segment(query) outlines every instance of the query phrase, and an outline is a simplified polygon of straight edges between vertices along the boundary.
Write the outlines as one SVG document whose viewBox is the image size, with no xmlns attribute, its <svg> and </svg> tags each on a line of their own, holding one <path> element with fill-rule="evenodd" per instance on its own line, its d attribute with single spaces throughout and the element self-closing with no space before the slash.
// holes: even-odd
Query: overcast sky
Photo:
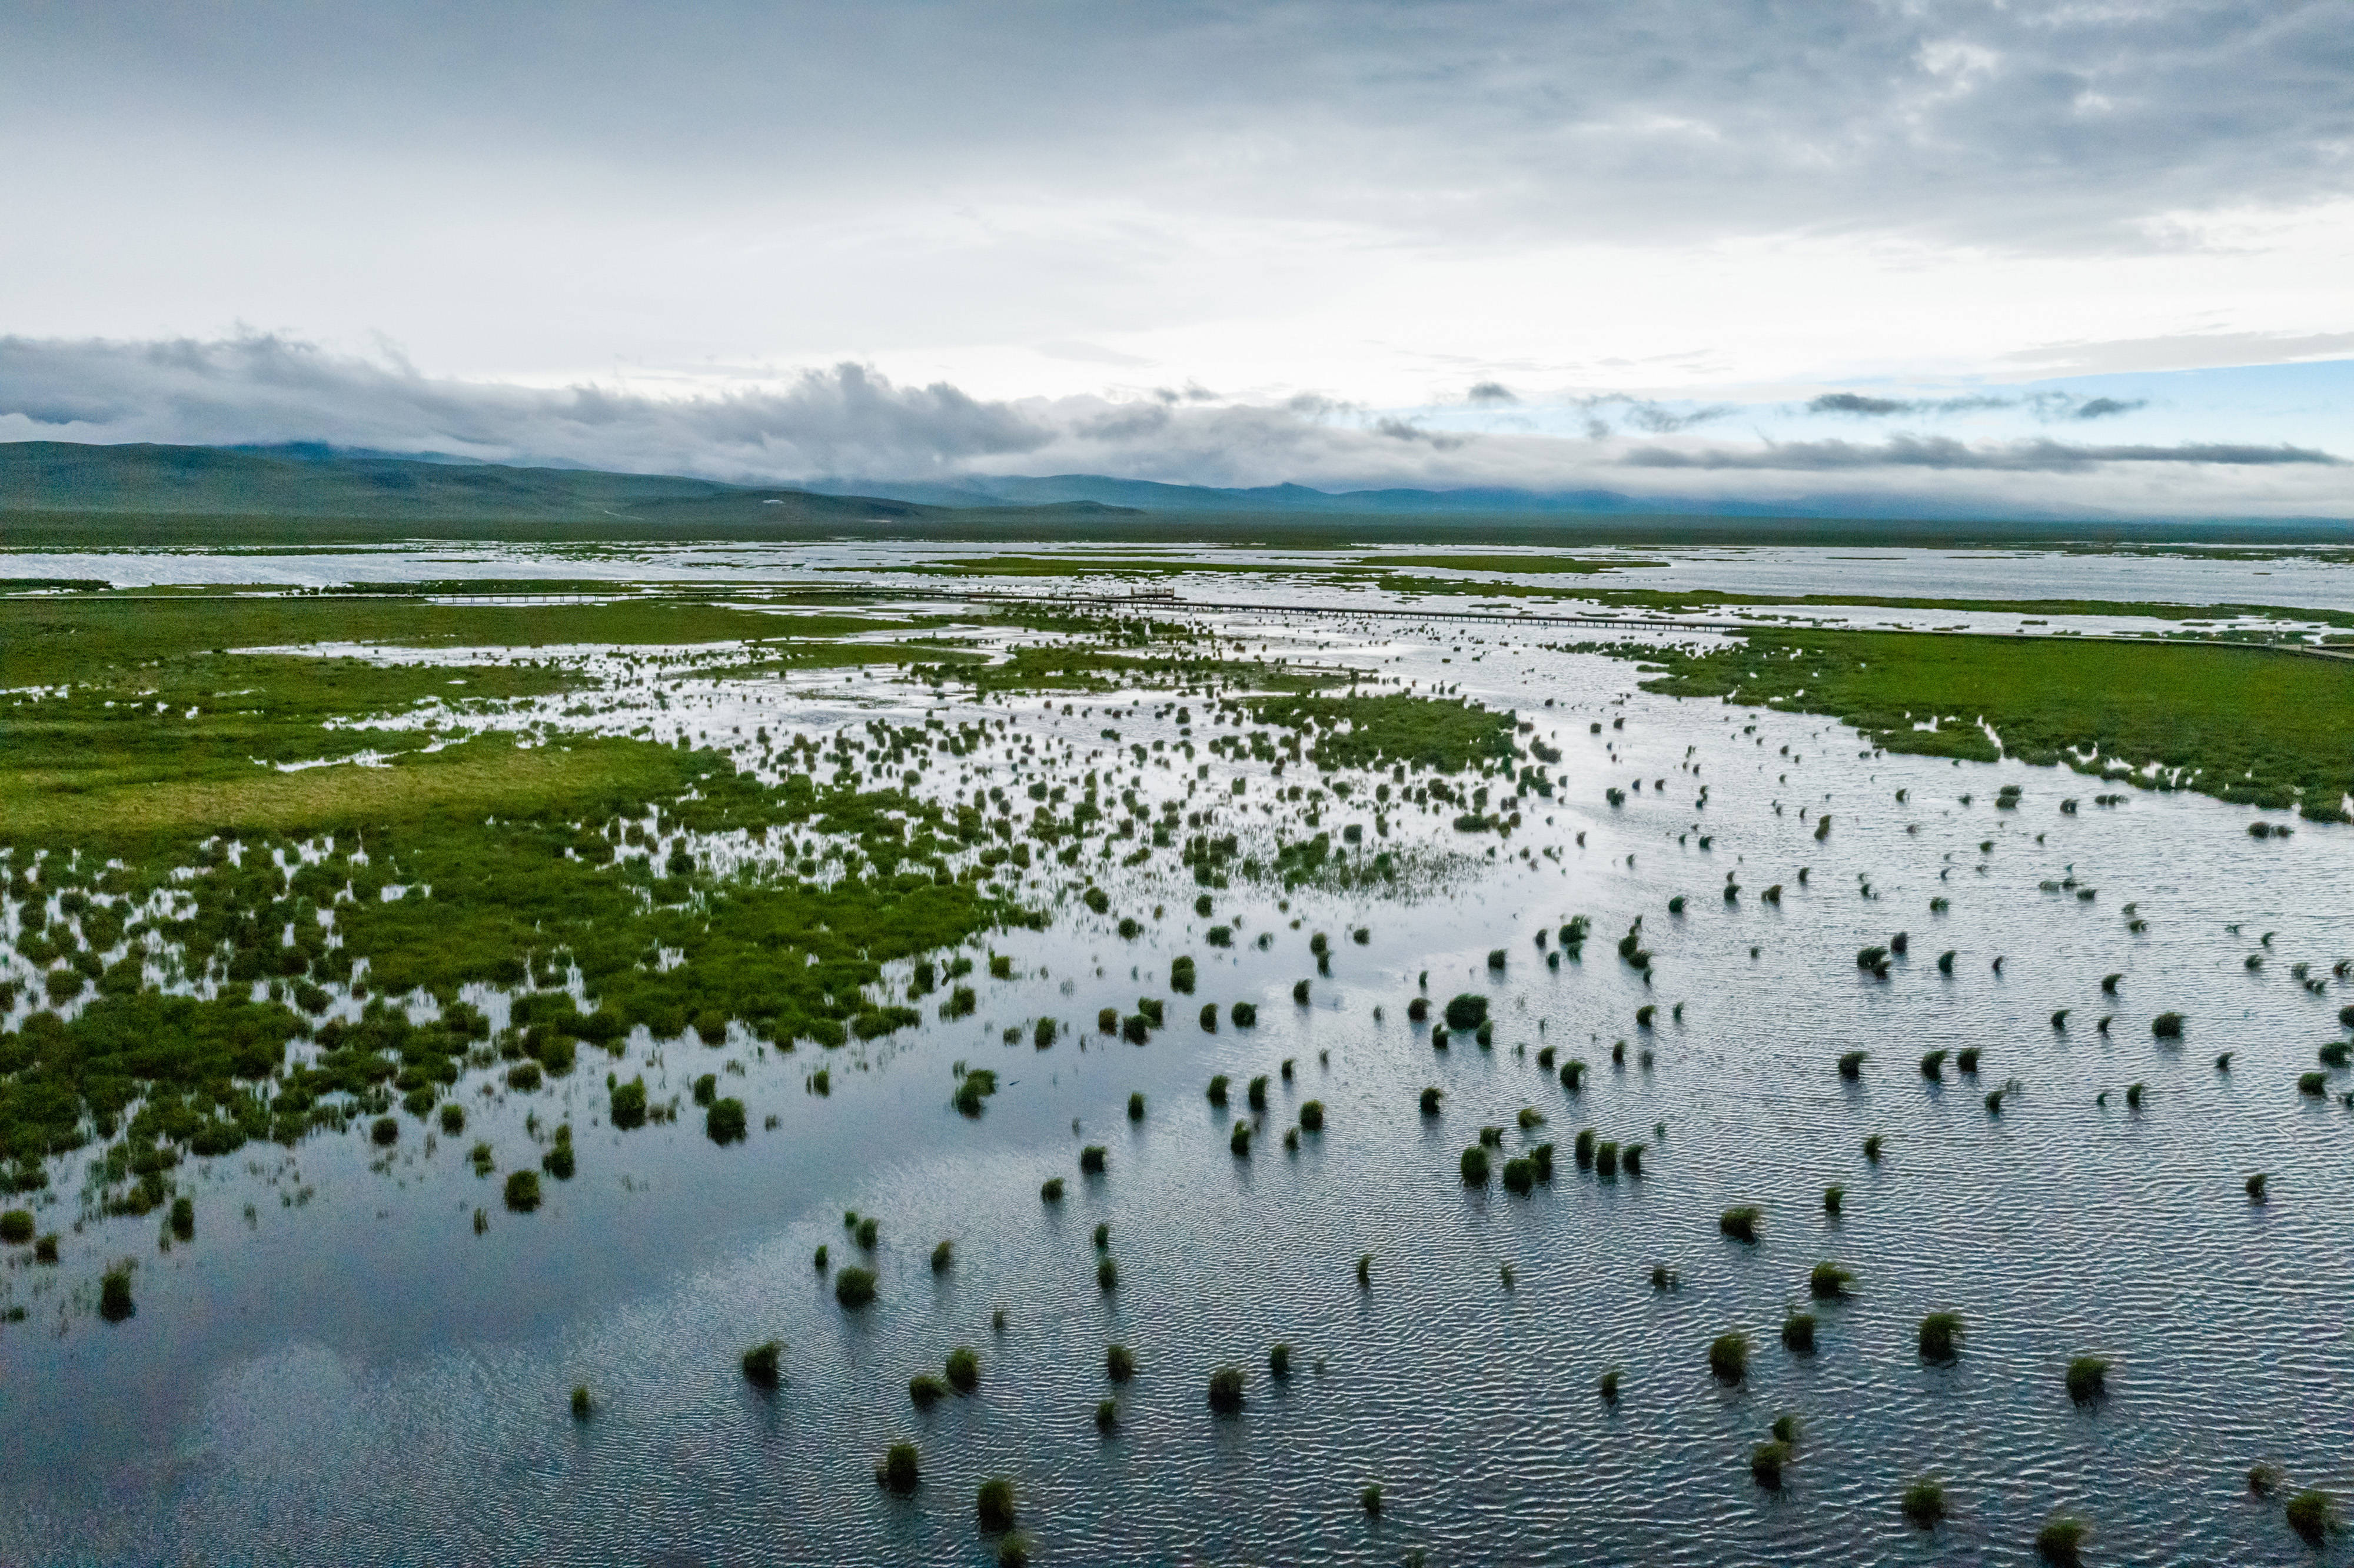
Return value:
<svg viewBox="0 0 2354 1568">
<path fill-rule="evenodd" d="M 1867 490 L 2022 506 L 2354 514 L 2354 2 L 1788 3 L 891 4 L 34 5 L 0 11 L 0 439 L 324 441 L 770 479 L 1072 471 L 1219 483 L 1498 483 L 1763 497 Z"/>
</svg>

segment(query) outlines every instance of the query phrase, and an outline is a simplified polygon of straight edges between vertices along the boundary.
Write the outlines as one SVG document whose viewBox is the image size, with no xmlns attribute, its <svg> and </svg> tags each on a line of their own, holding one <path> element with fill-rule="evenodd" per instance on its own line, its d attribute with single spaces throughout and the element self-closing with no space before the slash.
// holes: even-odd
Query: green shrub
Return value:
<svg viewBox="0 0 2354 1568">
<path fill-rule="evenodd" d="M 1082 1174 L 1101 1175 L 1107 1170 L 1108 1151 L 1104 1146 L 1092 1145 L 1084 1147 L 1081 1151 L 1079 1164 Z"/>
<path fill-rule="evenodd" d="M 1108 1346 L 1106 1361 L 1106 1374 L 1108 1380 L 1117 1383 L 1125 1383 L 1132 1380 L 1137 1369 L 1134 1356 L 1128 1347 L 1117 1343 Z"/>
<path fill-rule="evenodd" d="M 2067 1516 L 2058 1516 L 2047 1521 L 2039 1531 L 2035 1542 L 2038 1552 L 2055 1568 L 2077 1568 L 2081 1564 L 2083 1545 L 2089 1532 L 2088 1526 L 2082 1520 Z"/>
<path fill-rule="evenodd" d="M 1489 1002 L 1485 996 L 1473 993 L 1459 993 L 1447 1003 L 1444 1013 L 1445 1021 L 1450 1029 L 1460 1032 L 1473 1031 L 1488 1019 Z"/>
<path fill-rule="evenodd" d="M 876 1275 L 872 1270 L 856 1266 L 846 1266 L 835 1273 L 834 1292 L 838 1303 L 843 1308 L 854 1310 L 866 1307 L 875 1299 Z"/>
<path fill-rule="evenodd" d="M 891 1445 L 884 1460 L 876 1468 L 876 1478 L 879 1484 L 898 1494 L 905 1495 L 915 1490 L 919 1482 L 918 1453 L 915 1446 L 907 1443 Z"/>
<path fill-rule="evenodd" d="M 928 1409 L 947 1394 L 948 1391 L 940 1380 L 928 1373 L 920 1373 L 911 1378 L 908 1386 L 909 1396 L 912 1404 L 918 1409 Z"/>
<path fill-rule="evenodd" d="M 977 1352 L 970 1346 L 960 1346 L 951 1350 L 945 1358 L 944 1372 L 947 1383 L 960 1396 L 971 1394 L 977 1387 L 980 1372 L 980 1365 Z"/>
<path fill-rule="evenodd" d="M 1224 1107 L 1228 1103 L 1228 1088 L 1230 1080 L 1226 1075 L 1216 1075 L 1210 1079 L 1206 1093 L 1207 1101 L 1214 1106 Z"/>
<path fill-rule="evenodd" d="M 108 1270 L 102 1275 L 99 1313 L 105 1321 L 114 1323 L 124 1321 L 135 1314 L 129 1265 L 123 1265 Z"/>
<path fill-rule="evenodd" d="M 1744 1379 L 1751 1350 L 1751 1342 L 1745 1335 L 1736 1331 L 1722 1335 L 1712 1341 L 1707 1353 L 1711 1372 L 1720 1381 L 1728 1384 L 1737 1384 Z"/>
<path fill-rule="evenodd" d="M 1959 1314 L 1950 1311 L 1938 1311 L 1926 1315 L 1921 1321 L 1918 1331 L 1918 1352 L 1924 1360 L 1937 1362 L 1947 1362 L 1955 1360 L 1957 1353 L 1957 1344 L 1964 1332 L 1963 1321 Z"/>
<path fill-rule="evenodd" d="M 1817 1319 L 1811 1312 L 1795 1312 L 1787 1317 L 1781 1330 L 1782 1342 L 1787 1350 L 1798 1354 L 1813 1354 L 1816 1350 Z"/>
<path fill-rule="evenodd" d="M 1299 1125 L 1304 1131 L 1320 1132 L 1323 1129 L 1325 1108 L 1321 1101 L 1312 1099 L 1301 1103 L 1299 1114 Z"/>
<path fill-rule="evenodd" d="M 2286 1506 L 2285 1516 L 2292 1530 L 2309 1545 L 2318 1548 L 2336 1523 L 2332 1502 L 2327 1494 L 2317 1489 L 2308 1489 L 2291 1499 Z"/>
<path fill-rule="evenodd" d="M 1756 1227 L 1762 1213 L 1757 1207 L 1745 1205 L 1725 1209 L 1720 1216 L 1720 1232 L 1724 1235 L 1744 1243 L 1753 1244 L 1757 1241 Z"/>
<path fill-rule="evenodd" d="M 518 1213 L 531 1213 L 541 1204 L 541 1191 L 538 1171 L 516 1171 L 509 1174 L 504 1184 L 504 1198 L 505 1206 L 511 1211 Z"/>
<path fill-rule="evenodd" d="M 1257 1012 L 1255 1004 L 1250 1002 L 1235 1002 L 1229 1008 L 1229 1017 L 1232 1023 L 1238 1027 L 1254 1027 L 1257 1020 Z"/>
<path fill-rule="evenodd" d="M 2111 1362 L 2099 1357 L 2083 1356 L 2073 1359 L 2066 1369 L 2065 1383 L 2071 1400 L 2081 1404 L 2094 1402 L 2105 1394 L 2105 1373 Z"/>
<path fill-rule="evenodd" d="M 17 1209 L 0 1213 L 0 1242 L 14 1245 L 27 1245 L 34 1239 L 37 1228 L 34 1214 L 28 1210 Z"/>
<path fill-rule="evenodd" d="M 1931 1529 L 1947 1516 L 1947 1505 L 1945 1489 L 1935 1479 L 1924 1478 L 1911 1483 L 1900 1497 L 1900 1507 L 1908 1521 L 1922 1530 Z"/>
<path fill-rule="evenodd" d="M 571 1392 L 569 1403 L 571 1414 L 576 1421 L 584 1421 L 589 1418 L 594 1409 L 589 1391 L 586 1385 L 576 1385 Z"/>
<path fill-rule="evenodd" d="M 722 1146 L 745 1139 L 747 1132 L 747 1114 L 742 1100 L 726 1097 L 711 1105 L 706 1113 L 706 1132 L 711 1140 Z"/>
<path fill-rule="evenodd" d="M 1750 1463 L 1751 1473 L 1757 1485 L 1770 1490 L 1779 1490 L 1783 1486 L 1785 1467 L 1792 1457 L 1789 1446 L 1779 1441 L 1768 1441 L 1756 1445 L 1753 1449 Z"/>
<path fill-rule="evenodd" d="M 1475 1144 L 1466 1149 L 1460 1158 L 1459 1168 L 1462 1182 L 1467 1186 L 1485 1186 L 1490 1177 L 1490 1157 L 1484 1145 Z"/>
<path fill-rule="evenodd" d="M 1213 1410 L 1225 1414 L 1238 1413 L 1245 1404 L 1245 1376 L 1239 1366 L 1225 1365 L 1213 1372 L 1208 1381 L 1207 1402 Z"/>
<path fill-rule="evenodd" d="M 994 1477 L 981 1482 L 976 1493 L 976 1518 L 980 1528 L 984 1533 L 1000 1534 L 1012 1530 L 1015 1521 L 1014 1495 L 1012 1480 L 1004 1477 Z"/>
<path fill-rule="evenodd" d="M 1854 1279 L 1853 1274 L 1834 1262 L 1823 1261 L 1817 1264 L 1811 1271 L 1808 1283 L 1810 1295 L 1816 1299 L 1829 1300 L 1843 1299 L 1848 1294 L 1848 1288 Z"/>
<path fill-rule="evenodd" d="M 783 1347 L 779 1341 L 770 1340 L 756 1346 L 744 1352 L 740 1360 L 742 1374 L 747 1382 L 763 1390 L 774 1390 L 781 1382 L 780 1359 Z"/>
<path fill-rule="evenodd" d="M 932 1272 L 938 1274 L 947 1272 L 953 1266 L 953 1245 L 950 1240 L 943 1239 L 936 1246 L 931 1255 L 930 1262 Z"/>
</svg>

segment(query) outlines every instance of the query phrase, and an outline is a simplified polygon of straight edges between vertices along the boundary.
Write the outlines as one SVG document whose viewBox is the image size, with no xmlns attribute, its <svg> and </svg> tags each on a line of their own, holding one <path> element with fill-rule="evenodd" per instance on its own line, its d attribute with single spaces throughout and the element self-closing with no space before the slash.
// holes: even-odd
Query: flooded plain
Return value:
<svg viewBox="0 0 2354 1568">
<path fill-rule="evenodd" d="M 1170 854 L 1002 868 L 1008 896 L 1050 917 L 973 941 L 975 1010 L 840 1048 L 641 1029 L 535 1093 L 470 1075 L 463 1139 L 411 1121 L 384 1148 L 362 1126 L 189 1164 L 195 1237 L 161 1251 L 154 1219 L 73 1216 L 83 1154 L 59 1157 L 43 1224 L 72 1231 L 64 1268 L 10 1254 L 0 1365 L 0 1555 L 22 1563 L 992 1563 L 1003 1540 L 975 1526 L 974 1489 L 1006 1475 L 1035 1563 L 2028 1563 L 2055 1514 L 2086 1521 L 2086 1562 L 2259 1563 L 2349 1560 L 2342 1536 L 2316 1552 L 2284 1522 L 2282 1498 L 2312 1487 L 2354 1500 L 2354 1074 L 2325 1065 L 2354 992 L 2354 826 L 2315 821 L 2253 838 L 2248 807 L 2102 783 L 2064 768 L 1885 753 L 1827 717 L 1644 692 L 1635 660 L 1567 649 L 1558 631 L 1265 611 L 1193 611 L 1155 608 L 1254 656 L 1511 712 L 1544 779 L 1492 772 L 1474 830 L 1415 772 L 1291 763 L 1206 742 L 1258 729 L 1241 688 L 1173 674 L 1136 688 L 971 695 L 874 670 L 749 674 L 685 665 L 600 698 L 519 700 L 495 721 L 542 736 L 645 728 L 767 767 L 751 739 L 985 719 L 988 738 L 920 783 L 936 799 L 1097 780 L 1134 791 L 1138 821 L 1185 812 L 1264 864 L 1318 832 L 1358 877 L 1199 879 Z M 461 1145 L 537 1150 L 557 1119 L 572 1126 L 578 1169 L 533 1213 L 504 1210 Z M 668 1099 L 716 1073 L 750 1114 L 743 1142 L 713 1142 L 698 1112 L 623 1131 L 608 1124 L 607 1072 Z M 2038 596 L 2194 593 L 2183 562 L 2084 560 L 2082 584 L 2037 577 Z M 92 1260 L 137 1256 L 135 1315 L 101 1322 Z M 1805 580 L 1759 551 L 1693 570 L 1712 586 Z M 974 1349 L 978 1384 L 919 1406 L 908 1381 Z M 1753 1475 L 1753 1452 L 1786 1413 L 1799 1425 L 1779 1487 Z M 2345 567 L 2313 567 L 2287 603 L 2346 606 Z M 1894 558 L 1839 588 L 1918 593 L 1919 567 Z M 922 1457 L 912 1493 L 877 1486 L 875 1465 L 902 1440 Z M 1916 1331 L 1934 1311 L 1960 1314 L 1958 1353 L 1925 1359 Z M 1606 1177 L 1574 1153 L 1585 1128 L 1642 1159 Z M 1922 1478 L 1945 1487 L 1946 1519 L 1921 1529 L 1898 1502 Z M 839 1306 L 832 1281 L 852 1263 L 878 1277 L 872 1307 Z M 1740 1381 L 1712 1374 L 1711 1344 L 1734 1332 L 1751 1341 Z M 1204 1391 L 1223 1365 L 1245 1372 L 1241 1410 L 1213 1411 Z M 1490 1033 L 1439 1027 L 1458 992 L 1484 997 Z M 1514 1192 L 1501 1167 L 1550 1144 L 1552 1176 Z M 779 1386 L 748 1383 L 738 1358 L 779 1340 Z M 1097 1024 L 1164 1001 L 1140 1045 Z M 2068 1365 L 2105 1360 L 2105 1393 L 2072 1399 Z M 1826 1260 L 1852 1274 L 1843 1295 L 1815 1299 L 1809 1274 Z M 2235 561 L 2211 599 L 2265 603 Z M 429 575 L 487 577 L 514 563 L 481 553 Z M 956 1095 L 975 1068 L 997 1075 L 976 1115 Z M 479 986 L 466 997 L 503 1027 L 508 996 Z M 1109 1345 L 1133 1351 L 1133 1380 L 1107 1380 Z M 1499 1175 L 1466 1180 L 1486 1128 Z"/>
</svg>

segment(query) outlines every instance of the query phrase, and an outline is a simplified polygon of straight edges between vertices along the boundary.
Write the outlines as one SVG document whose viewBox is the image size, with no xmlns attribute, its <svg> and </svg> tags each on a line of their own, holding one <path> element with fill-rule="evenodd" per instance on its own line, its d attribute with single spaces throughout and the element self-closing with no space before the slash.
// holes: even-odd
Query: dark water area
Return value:
<svg viewBox="0 0 2354 1568">
<path fill-rule="evenodd" d="M 2295 838 L 2252 842 L 2244 808 L 2132 790 L 2121 808 L 2058 809 L 2099 786 L 2062 770 L 1875 755 L 1828 720 L 1639 694 L 1624 662 L 1532 651 L 1440 671 L 1438 643 L 1326 641 L 1322 654 L 1449 681 L 1531 718 L 1564 756 L 1559 794 L 1489 858 L 1431 816 L 1400 823 L 1456 857 L 1394 897 L 1238 888 L 1216 900 L 1238 946 L 1207 948 L 1188 883 L 1111 871 L 1119 908 L 1167 907 L 1133 943 L 1071 899 L 1046 930 L 993 935 L 1022 979 L 980 981 L 978 1013 L 841 1053 L 638 1040 L 616 1068 L 666 1095 L 734 1060 L 754 1131 L 721 1149 L 695 1116 L 625 1133 L 604 1125 L 601 1055 L 544 1095 L 499 1097 L 429 1154 L 413 1124 L 384 1170 L 360 1132 L 213 1160 L 199 1185 L 197 1239 L 158 1255 L 151 1221 L 103 1221 L 109 1252 L 139 1256 L 137 1316 L 112 1327 L 45 1299 L 0 1336 L 0 1559 L 28 1563 L 991 1563 L 972 1500 L 983 1478 L 1012 1476 L 1036 1563 L 2023 1563 L 2055 1511 L 2089 1520 L 2087 1562 L 2270 1564 L 2354 1560 L 2341 1537 L 2317 1554 L 2245 1483 L 2253 1464 L 2354 1499 L 2354 1109 L 2296 1091 L 2354 986 L 2308 992 L 2287 971 L 2354 957 L 2354 828 L 2300 822 Z M 462 1145 L 518 1145 L 527 1115 L 574 1122 L 580 1172 L 531 1215 L 505 1213 Z M 1458 1156 L 1492 1125 L 1506 1154 L 1552 1141 L 1556 1174 L 1525 1196 L 1463 1184 Z M 1435 1009 L 1459 990 L 1490 998 L 1492 1047 L 1407 1021 L 1424 970 Z M 907 1384 L 962 1344 L 980 1352 L 978 1390 L 917 1410 Z M 1649 1146 L 1640 1179 L 1581 1172 L 1570 1147 L 1582 1128 Z M 1169 1023 L 1140 1048 L 1095 1032 L 1096 1011 L 1167 996 Z M 1752 1480 L 1748 1455 L 1785 1411 L 1803 1426 L 1782 1490 Z M 1907 1524 L 1896 1499 L 1919 1477 L 1946 1484 L 1953 1517 L 1932 1533 Z M 812 1254 L 878 1272 L 876 1304 L 846 1313 Z M 1914 1344 L 1923 1314 L 1951 1309 L 1966 1325 L 1957 1361 L 1927 1364 Z M 900 1439 L 920 1446 L 923 1485 L 905 1499 L 875 1485 L 874 1466 Z M 1708 1345 L 1737 1330 L 1755 1342 L 1744 1383 L 1712 1378 Z M 1553 967 L 1534 938 L 1582 913 L 1593 922 L 1582 956 Z M 778 1391 L 748 1386 L 737 1357 L 769 1338 L 785 1342 Z M 2110 1360 L 2105 1399 L 2073 1403 L 2062 1373 L 2082 1354 Z M 952 1107 L 959 1061 L 1001 1075 L 981 1117 Z M 1238 1416 L 1207 1408 L 1207 1378 L 1228 1362 L 1248 1374 Z M 1808 1272 L 1827 1258 L 1854 1271 L 1848 1300 L 1809 1303 Z M 1922 1076 L 1923 1052 L 1979 1048 L 1978 1073 Z M 1637 916 L 1654 962 L 1649 983 L 1613 948 Z M 1911 949 L 1877 978 L 1854 955 L 1903 930 Z M 1042 1015 L 1067 1025 L 1051 1051 L 1000 1035 Z M 1537 1063 L 1545 1047 L 1591 1064 L 1578 1094 Z M 1094 725 L 1018 704 L 992 713 L 1040 730 Z M 1785 1316 L 1814 1310 L 1816 1352 L 1783 1349 Z M 1722 1210 L 1762 1209 L 1755 1245 L 1720 1234 Z M 1288 1153 L 1280 1136 L 1311 1098 L 1327 1118 Z M 880 1223 L 871 1260 L 843 1224 L 845 1209 Z M 1109 1343 L 1135 1351 L 1135 1382 L 1106 1381 Z M 1169 991 L 1176 954 L 1200 961 L 1192 995 Z M 1236 1118 L 1262 1122 L 1247 1159 L 1229 1152 Z M 2188 1017 L 2179 1043 L 2152 1036 L 2162 1011 Z M 1329 978 L 1308 950 L 1316 931 L 1334 938 Z M 1244 1100 L 1257 1075 L 1271 1075 L 1263 1119 Z M 1119 1284 L 1097 1286 L 1099 1222 Z"/>
</svg>

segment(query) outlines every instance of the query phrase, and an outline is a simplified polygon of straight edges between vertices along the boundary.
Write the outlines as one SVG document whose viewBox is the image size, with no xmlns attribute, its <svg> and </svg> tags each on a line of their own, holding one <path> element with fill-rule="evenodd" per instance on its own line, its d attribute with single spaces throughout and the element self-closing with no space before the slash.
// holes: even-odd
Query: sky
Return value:
<svg viewBox="0 0 2354 1568">
<path fill-rule="evenodd" d="M 2354 515 L 2354 0 L 1881 0 L 1224 3 L 499 4 L 0 4 L 0 440 L 294 441 L 781 482 L 1076 472 L 1225 485 L 1505 487 L 1798 503 L 1832 497 L 2024 514 Z"/>
</svg>

